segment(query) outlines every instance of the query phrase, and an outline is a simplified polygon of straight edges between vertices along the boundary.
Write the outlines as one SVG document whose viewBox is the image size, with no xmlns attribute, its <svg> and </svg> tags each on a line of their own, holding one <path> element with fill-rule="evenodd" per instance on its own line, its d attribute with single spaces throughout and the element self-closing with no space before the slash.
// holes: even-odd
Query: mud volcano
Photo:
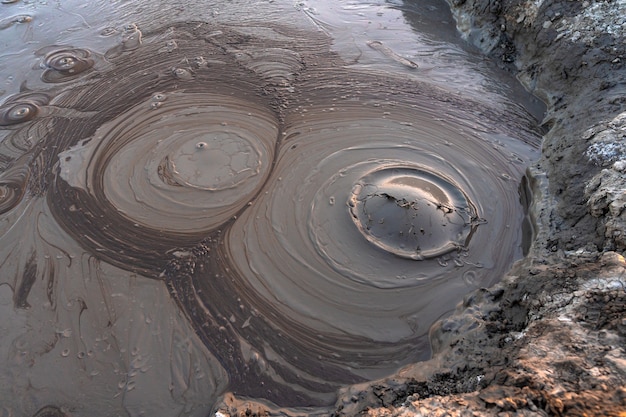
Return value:
<svg viewBox="0 0 626 417">
<path fill-rule="evenodd" d="M 518 106 L 461 97 L 414 78 L 347 68 L 323 33 L 270 25 L 255 34 L 233 26 L 191 21 L 142 33 L 133 25 L 123 30 L 120 44 L 103 55 L 81 48 L 57 47 L 40 51 L 42 91 L 24 91 L 1 104 L 0 117 L 6 135 L 0 144 L 3 282 L 11 288 L 14 307 L 27 308 L 34 298 L 53 311 L 59 308 L 59 296 L 79 317 L 99 311 L 110 324 L 115 312 L 112 302 L 92 303 L 87 296 L 67 296 L 58 286 L 61 279 L 93 281 L 106 288 L 106 275 L 133 282 L 140 276 L 162 281 L 204 345 L 215 373 L 209 405 L 225 392 L 288 406 L 332 405 L 341 386 L 388 376 L 404 365 L 429 358 L 428 330 L 435 320 L 450 312 L 466 293 L 497 281 L 523 253 L 522 224 L 526 216 L 519 189 L 525 168 L 537 154 L 538 137 L 531 118 Z M 107 362 L 102 336 L 78 349 L 78 360 Z M 47 353 L 66 357 L 76 348 L 59 349 L 72 331 L 57 333 Z M 129 370 L 117 389 L 129 393 L 134 375 Z"/>
</svg>

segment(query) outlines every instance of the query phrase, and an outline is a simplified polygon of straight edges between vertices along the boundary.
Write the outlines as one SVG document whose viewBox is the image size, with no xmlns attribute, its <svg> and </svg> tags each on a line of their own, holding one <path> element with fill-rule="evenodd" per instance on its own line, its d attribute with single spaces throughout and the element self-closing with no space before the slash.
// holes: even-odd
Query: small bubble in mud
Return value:
<svg viewBox="0 0 626 417">
<path fill-rule="evenodd" d="M 70 352 L 70 350 L 68 349 L 64 349 L 63 351 L 62 349 L 61 355 L 62 357 L 66 357 L 69 356 Z"/>
<path fill-rule="evenodd" d="M 198 142 L 196 145 L 196 149 L 201 150 L 206 149 L 208 146 L 209 145 L 205 142 Z"/>
<path fill-rule="evenodd" d="M 124 25 L 124 29 L 123 29 L 125 33 L 133 33 L 137 31 L 138 30 L 138 26 L 136 24 L 132 23 L 125 26 Z"/>
<path fill-rule="evenodd" d="M 208 63 L 206 59 L 202 56 L 199 56 L 192 58 L 190 61 L 194 68 L 204 68 L 208 67 Z"/>
<path fill-rule="evenodd" d="M 177 42 L 173 40 L 170 40 L 166 42 L 166 49 L 168 52 L 172 52 L 174 50 L 178 47 Z"/>
<path fill-rule="evenodd" d="M 193 75 L 192 74 L 188 69 L 182 68 L 174 68 L 172 71 L 173 75 L 177 78 L 183 80 L 189 80 L 193 79 Z"/>
<path fill-rule="evenodd" d="M 15 107 L 10 111 L 9 116 L 15 119 L 24 119 L 28 117 L 32 111 L 32 110 L 29 106 L 25 105 L 21 105 Z"/>
<path fill-rule="evenodd" d="M 100 33 L 100 35 L 106 37 L 114 35 L 118 33 L 118 31 L 116 28 L 112 27 L 107 27 L 103 29 L 102 29 Z"/>
<path fill-rule="evenodd" d="M 167 98 L 167 96 L 165 94 L 161 93 L 156 93 L 152 96 L 152 100 L 156 102 L 162 102 L 166 100 Z"/>
<path fill-rule="evenodd" d="M 70 69 L 74 66 L 76 61 L 73 57 L 69 56 L 67 56 L 60 58 L 57 62 L 57 68 L 54 69 Z"/>
<path fill-rule="evenodd" d="M 80 359 L 83 359 L 85 356 L 85 352 L 81 351 L 77 353 L 77 357 Z"/>
</svg>

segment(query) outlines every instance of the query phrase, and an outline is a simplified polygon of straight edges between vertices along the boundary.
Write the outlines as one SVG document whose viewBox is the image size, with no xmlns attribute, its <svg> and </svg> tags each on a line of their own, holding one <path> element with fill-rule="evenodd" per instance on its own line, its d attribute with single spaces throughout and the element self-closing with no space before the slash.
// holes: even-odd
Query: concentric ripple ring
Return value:
<svg viewBox="0 0 626 417">
<path fill-rule="evenodd" d="M 536 149 L 523 141 L 531 135 L 514 123 L 527 120 L 509 109 L 471 101 L 414 79 L 373 74 L 343 65 L 322 34 L 285 32 L 290 36 L 276 37 L 281 29 L 275 26 L 267 37 L 213 24 L 182 23 L 144 34 L 133 27 L 120 46 L 104 54 L 108 64 L 88 71 L 71 89 L 50 99 L 23 94 L 0 107 L 0 123 L 17 131 L 7 140 L 30 152 L 26 169 L 3 179 L 2 209 L 8 212 L 32 195 L 45 196 L 45 206 L 64 233 L 80 247 L 97 275 L 100 263 L 164 282 L 172 298 L 228 377 L 228 390 L 235 395 L 297 406 L 332 403 L 338 387 L 390 375 L 406 364 L 429 358 L 428 332 L 433 322 L 453 309 L 466 292 L 499 279 L 521 253 L 521 223 L 524 215 L 516 187 Z M 39 126 L 48 133 L 33 143 L 26 140 Z M 20 155 L 7 147 L 10 162 Z M 60 68 L 73 62 L 61 57 Z"/>
<path fill-rule="evenodd" d="M 168 95 L 156 94 L 149 102 L 143 103 L 101 127 L 91 140 L 62 154 L 62 174 L 71 185 L 102 191 L 106 201 L 137 227 L 148 227 L 176 233 L 206 233 L 233 215 L 245 204 L 267 175 L 277 134 L 277 129 L 272 114 L 247 102 L 217 95 L 172 93 Z M 87 171 L 86 183 L 71 173 Z M 91 164 L 81 169 L 75 169 L 76 159 L 82 164 Z"/>
<path fill-rule="evenodd" d="M 390 373 L 401 365 L 429 353 L 424 344 L 430 324 L 457 304 L 462 288 L 486 285 L 506 270 L 521 250 L 517 245 L 502 245 L 520 238 L 518 229 L 510 225 L 522 220 L 509 218 L 518 203 L 517 189 L 509 181 L 524 174 L 519 167 L 509 162 L 515 140 L 476 121 L 472 130 L 465 128 L 473 116 L 458 111 L 432 97 L 409 94 L 386 106 L 362 93 L 359 101 L 336 102 L 319 92 L 314 101 L 308 97 L 306 111 L 294 112 L 288 119 L 276 165 L 264 193 L 225 231 L 222 259 L 230 259 L 229 275 L 233 277 L 232 291 L 245 309 L 263 312 L 263 321 L 281 336 L 280 340 L 265 339 L 265 347 L 291 352 L 274 361 L 320 379 L 325 372 L 314 368 L 300 355 L 322 358 L 323 362 L 367 379 Z M 234 323 L 247 320 L 246 313 L 232 311 Z M 319 342 L 306 341 L 297 334 L 318 334 Z M 209 293 L 199 279 L 194 285 Z M 393 351 L 385 361 L 379 354 Z"/>
</svg>

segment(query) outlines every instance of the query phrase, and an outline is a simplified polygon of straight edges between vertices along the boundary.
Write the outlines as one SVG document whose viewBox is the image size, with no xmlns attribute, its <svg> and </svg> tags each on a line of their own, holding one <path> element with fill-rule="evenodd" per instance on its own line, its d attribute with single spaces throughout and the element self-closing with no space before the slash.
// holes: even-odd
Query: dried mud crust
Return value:
<svg viewBox="0 0 626 417">
<path fill-rule="evenodd" d="M 587 1 L 449 0 L 461 31 L 488 54 L 516 73 L 524 85 L 547 102 L 546 131 L 540 160 L 528 170 L 534 197 L 532 212 L 538 231 L 529 256 L 518 264 L 500 284 L 469 295 L 454 315 L 438 323 L 432 330 L 433 360 L 412 365 L 392 379 L 347 389 L 338 402 L 333 416 L 626 416 L 626 264 L 623 257 L 626 246 L 626 43 L 626 1 Z"/>
<path fill-rule="evenodd" d="M 548 110 L 544 123 L 549 130 L 545 136 L 542 153 L 537 169 L 548 177 L 549 192 L 556 204 L 546 225 L 550 228 L 550 237 L 536 244 L 552 250 L 574 250 L 585 247 L 591 250 L 616 250 L 622 252 L 626 249 L 624 234 L 624 181 L 614 181 L 610 172 L 623 173 L 623 162 L 626 157 L 626 47 L 624 35 L 626 31 L 626 3 L 622 0 L 611 1 L 511 0 L 448 0 L 461 30 L 467 38 L 514 72 L 526 87 L 547 102 Z M 608 196 L 599 188 L 622 189 Z M 598 206 L 597 199 L 606 199 L 606 204 Z M 617 200 L 612 210 L 608 207 Z"/>
</svg>

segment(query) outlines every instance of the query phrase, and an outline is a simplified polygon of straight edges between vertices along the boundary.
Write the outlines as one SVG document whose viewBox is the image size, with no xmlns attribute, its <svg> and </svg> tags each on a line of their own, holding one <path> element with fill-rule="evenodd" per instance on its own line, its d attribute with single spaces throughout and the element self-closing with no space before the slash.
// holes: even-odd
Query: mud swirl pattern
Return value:
<svg viewBox="0 0 626 417">
<path fill-rule="evenodd" d="M 431 323 L 459 302 L 459 294 L 489 283 L 507 269 L 519 253 L 519 213 L 511 217 L 519 204 L 516 184 L 509 179 L 521 176 L 505 145 L 498 146 L 495 132 L 481 131 L 480 120 L 471 132 L 465 129 L 465 121 L 429 96 L 407 97 L 407 102 L 387 104 L 361 96 L 362 103 L 332 102 L 331 106 L 311 103 L 291 117 L 273 175 L 260 198 L 225 232 L 223 257 L 231 261 L 236 278 L 228 292 L 236 293 L 244 309 L 229 310 L 237 326 L 271 326 L 260 349 L 274 349 L 292 353 L 275 360 L 279 367 L 293 367 L 304 374 L 332 381 L 328 371 L 307 363 L 306 354 L 317 358 L 325 364 L 344 368 L 344 372 L 368 379 L 383 375 L 405 363 L 428 357 L 426 336 Z M 254 311 L 262 311 L 266 324 L 261 325 Z M 274 342 L 269 335 L 282 334 Z M 207 284 L 196 282 L 197 287 L 207 288 Z"/>
<path fill-rule="evenodd" d="M 61 176 L 74 187 L 93 191 L 101 201 L 111 205 L 136 227 L 159 229 L 166 233 L 188 233 L 204 235 L 238 212 L 264 180 L 268 172 L 277 135 L 277 123 L 270 111 L 227 96 L 187 93 L 156 93 L 149 99 L 102 126 L 95 133 L 93 139 L 89 139 L 61 154 Z"/>
<path fill-rule="evenodd" d="M 85 252 L 85 257 L 165 282 L 170 293 L 218 364 L 228 375 L 228 390 L 238 395 L 269 400 L 281 405 L 303 406 L 333 403 L 338 387 L 389 375 L 405 364 L 429 357 L 428 330 L 435 320 L 452 310 L 468 291 L 496 281 L 521 254 L 521 225 L 524 215 L 517 190 L 525 166 L 535 155 L 534 134 L 527 129 L 527 119 L 512 108 L 503 110 L 464 100 L 414 79 L 394 78 L 342 68 L 323 34 L 290 32 L 281 38 L 279 27 L 255 35 L 232 28 L 183 23 L 148 34 L 127 26 L 118 46 L 106 53 L 107 66 L 101 73 L 93 69 L 93 54 L 75 46 L 44 50 L 43 80 L 60 89 L 78 78 L 76 85 L 60 94 L 23 93 L 0 106 L 0 124 L 14 131 L 0 146 L 4 171 L 0 180 L 0 213 L 9 212 L 27 196 L 46 197 L 44 209 Z M 31 271 L 19 297 L 25 301 L 35 280 L 37 258 L 32 254 L 23 270 Z M 47 133 L 31 140 L 43 125 Z"/>
</svg>

